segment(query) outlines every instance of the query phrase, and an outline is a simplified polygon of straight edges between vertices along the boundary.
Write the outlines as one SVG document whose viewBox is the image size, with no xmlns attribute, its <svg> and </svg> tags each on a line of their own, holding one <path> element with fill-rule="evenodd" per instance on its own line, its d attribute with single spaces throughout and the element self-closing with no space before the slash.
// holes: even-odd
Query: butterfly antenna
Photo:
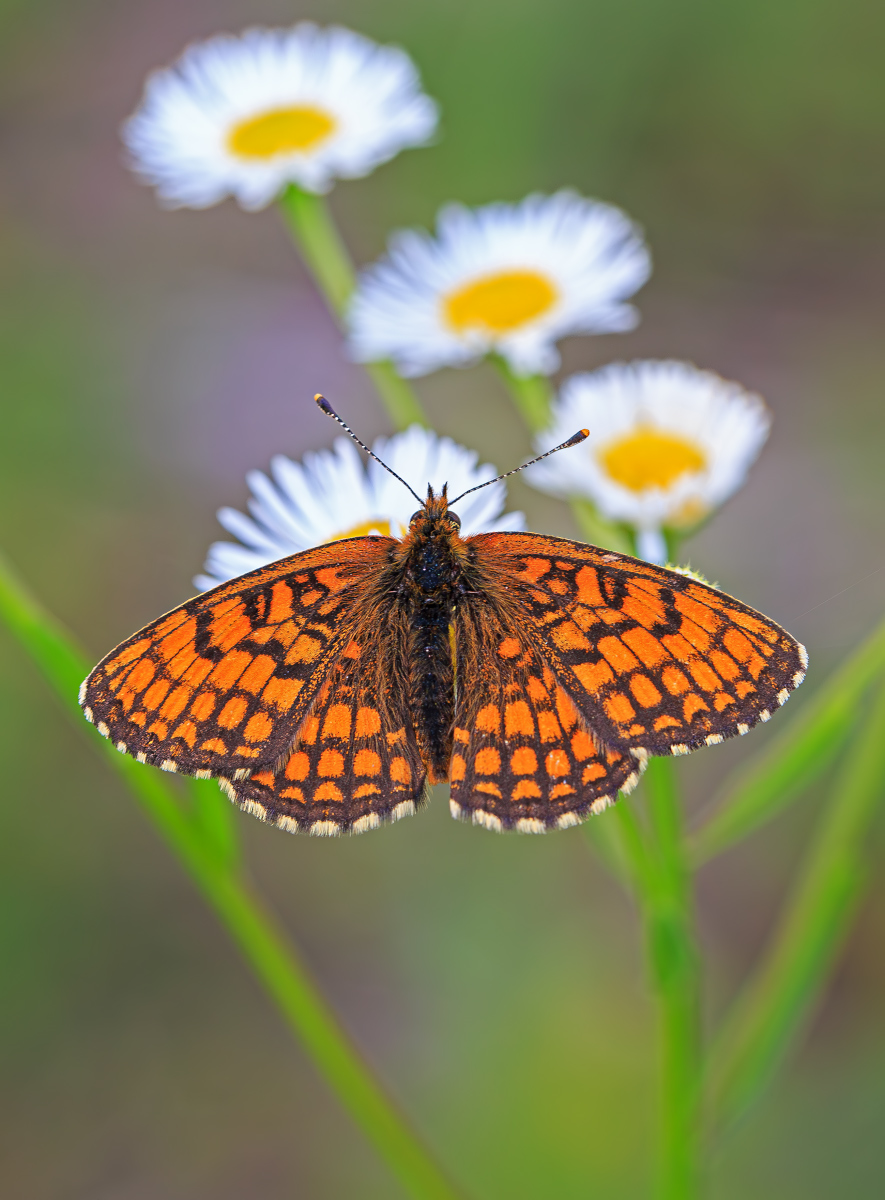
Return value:
<svg viewBox="0 0 885 1200">
<path fill-rule="evenodd" d="M 449 501 L 450 506 L 456 503 L 466 495 L 513 475 L 561 450 L 572 447 L 584 441 L 589 435 L 589 430 L 581 429 L 566 441 L 541 455 L 491 480 L 487 481 L 469 489 L 453 500 Z"/>
<path fill-rule="evenodd" d="M 328 416 L 338 423 L 359 446 L 372 458 L 407 488 L 423 508 L 424 502 L 408 484 L 373 452 L 335 412 L 324 396 L 316 394 L 314 398 L 319 408 Z"/>
</svg>

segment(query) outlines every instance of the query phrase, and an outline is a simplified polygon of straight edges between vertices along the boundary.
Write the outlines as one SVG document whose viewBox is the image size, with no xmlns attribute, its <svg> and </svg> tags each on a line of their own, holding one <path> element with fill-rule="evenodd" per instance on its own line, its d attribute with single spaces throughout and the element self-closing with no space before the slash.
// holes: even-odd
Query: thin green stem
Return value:
<svg viewBox="0 0 885 1200">
<path fill-rule="evenodd" d="M 550 423 L 552 395 L 552 389 L 549 378 L 542 375 L 524 376 L 517 374 L 503 356 L 493 352 L 488 358 L 502 377 L 517 408 L 532 434 L 542 432 Z"/>
<path fill-rule="evenodd" d="M 748 766 L 741 768 L 723 788 L 713 814 L 690 839 L 691 860 L 696 866 L 704 863 L 745 837 L 775 816 L 798 797 L 835 759 L 854 729 L 867 691 L 875 679 L 885 671 L 885 625 L 885 620 L 833 674 L 801 711 Z"/>
<path fill-rule="evenodd" d="M 43 672 L 61 702 L 113 768 L 122 776 L 144 811 L 207 900 L 324 1079 L 413 1197 L 423 1200 L 456 1200 L 458 1193 L 377 1080 L 335 1018 L 282 929 L 242 874 L 218 813 L 206 814 L 207 799 L 200 796 L 198 810 L 193 817 L 179 804 L 172 789 L 159 772 L 117 752 L 85 724 L 76 702 L 78 687 L 89 666 L 67 632 L 42 608 L 0 555 L 0 617 Z"/>
<path fill-rule="evenodd" d="M 287 228 L 335 317 L 343 323 L 348 304 L 356 285 L 356 275 L 352 261 L 323 197 L 303 190 L 292 184 L 281 195 L 280 204 Z M 386 361 L 364 364 L 395 428 L 404 429 L 413 424 L 427 425 L 428 421 L 412 388 L 400 377 L 392 363 Z"/>
<path fill-rule="evenodd" d="M 623 527 L 602 517 L 590 499 L 574 497 L 569 501 L 576 522 L 586 540 L 593 545 L 620 553 L 634 555 L 635 549 L 629 531 Z"/>
<path fill-rule="evenodd" d="M 680 809 L 671 760 L 657 758 L 650 761 L 645 777 L 652 835 L 657 857 L 657 878 L 644 897 L 645 916 L 650 966 L 657 998 L 660 1045 L 660 1116 L 658 1194 L 661 1200 L 690 1200 L 698 1194 L 699 1181 L 700 1021 L 700 957 L 696 943 L 690 877 L 684 853 Z"/>
<path fill-rule="evenodd" d="M 764 957 L 733 1008 L 711 1056 L 707 1080 L 711 1111 L 721 1126 L 737 1119 L 762 1093 L 808 1018 L 847 933 L 868 875 L 866 839 L 870 823 L 885 789 L 885 685 L 880 687 L 870 711 L 851 747 L 799 878 Z"/>
</svg>

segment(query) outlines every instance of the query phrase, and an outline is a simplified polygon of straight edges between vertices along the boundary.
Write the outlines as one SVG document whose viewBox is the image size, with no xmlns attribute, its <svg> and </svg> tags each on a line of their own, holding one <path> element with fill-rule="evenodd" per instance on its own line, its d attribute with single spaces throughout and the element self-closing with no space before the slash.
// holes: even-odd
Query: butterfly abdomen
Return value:
<svg viewBox="0 0 885 1200">
<path fill-rule="evenodd" d="M 427 528 L 411 539 L 404 565 L 401 599 L 406 608 L 409 631 L 409 692 L 415 727 L 422 753 L 429 768 L 432 781 L 446 780 L 451 755 L 455 705 L 453 656 L 450 635 L 450 628 L 461 577 L 461 567 L 456 545 L 460 540 L 450 527 L 444 528 L 430 521 Z"/>
</svg>

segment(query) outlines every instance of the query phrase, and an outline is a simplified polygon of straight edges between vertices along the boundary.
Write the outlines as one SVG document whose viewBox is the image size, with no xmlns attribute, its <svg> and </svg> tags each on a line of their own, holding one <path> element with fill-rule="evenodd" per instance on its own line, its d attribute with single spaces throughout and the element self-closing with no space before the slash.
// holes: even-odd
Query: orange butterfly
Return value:
<svg viewBox="0 0 885 1200">
<path fill-rule="evenodd" d="M 404 538 L 371 536 L 339 541 L 271 563 L 196 597 L 131 637 L 103 660 L 81 686 L 84 714 L 120 751 L 164 769 L 217 780 L 235 803 L 279 828 L 322 834 L 364 831 L 416 811 L 429 782 L 450 782 L 452 814 L 494 830 L 538 832 L 575 825 L 633 788 L 650 754 L 681 754 L 722 741 L 768 719 L 804 678 L 808 654 L 786 631 L 744 604 L 683 574 L 585 544 L 537 534 L 491 533 L 463 538 L 446 494 L 429 489 Z M 316 402 L 370 453 L 321 396 Z M 576 444 L 588 435 L 583 430 L 556 450 Z"/>
</svg>

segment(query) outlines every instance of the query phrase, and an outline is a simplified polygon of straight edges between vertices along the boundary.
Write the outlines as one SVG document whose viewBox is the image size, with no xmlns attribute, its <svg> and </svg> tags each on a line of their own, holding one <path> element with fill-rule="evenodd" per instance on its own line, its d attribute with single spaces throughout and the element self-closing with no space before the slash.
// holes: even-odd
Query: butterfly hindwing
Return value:
<svg viewBox="0 0 885 1200">
<path fill-rule="evenodd" d="M 769 717 L 803 680 L 808 659 L 803 647 L 775 623 L 724 593 L 686 575 L 595 547 L 546 536 L 526 534 L 490 534 L 470 538 L 478 567 L 496 593 L 506 584 L 509 602 L 524 618 L 533 640 L 594 732 L 605 746 L 676 755 L 741 733 Z"/>
<path fill-rule="evenodd" d="M 370 537 L 338 542 L 280 560 L 194 598 L 131 637 L 102 660 L 81 688 L 81 703 L 88 719 L 122 751 L 164 769 L 207 777 L 251 774 L 256 766 L 275 765 L 288 751 L 328 672 L 349 641 L 362 597 L 386 561 L 391 538 Z"/>
<path fill-rule="evenodd" d="M 408 636 L 408 629 L 393 613 L 389 617 L 381 647 L 377 629 L 366 630 L 353 636 L 321 689 L 285 762 L 276 770 L 257 771 L 244 780 L 224 780 L 222 785 L 236 803 L 264 820 L 291 832 L 302 831 L 328 835 L 351 831 L 358 833 L 415 812 L 423 797 L 426 773 L 418 746 L 406 686 L 389 672 Z"/>
<path fill-rule="evenodd" d="M 488 597 L 477 597 L 459 609 L 455 624 L 458 689 L 450 777 L 452 814 L 496 830 L 513 829 L 523 832 L 542 832 L 551 827 L 566 828 L 613 803 L 619 791 L 629 792 L 637 781 L 646 757 L 600 745 L 544 660 L 518 626 L 508 623 Z"/>
</svg>

